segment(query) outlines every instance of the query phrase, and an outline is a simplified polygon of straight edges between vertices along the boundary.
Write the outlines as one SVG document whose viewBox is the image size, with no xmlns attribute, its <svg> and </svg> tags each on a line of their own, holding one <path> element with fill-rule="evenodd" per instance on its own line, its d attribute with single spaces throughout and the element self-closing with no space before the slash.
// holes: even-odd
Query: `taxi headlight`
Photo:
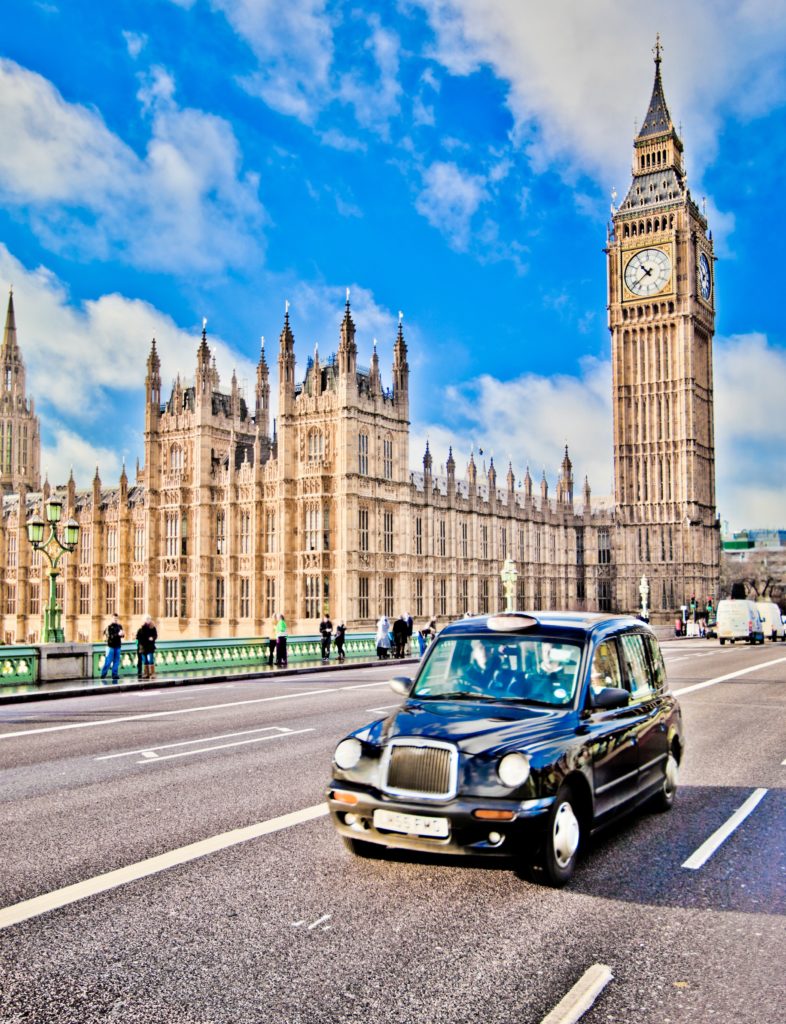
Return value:
<svg viewBox="0 0 786 1024">
<path fill-rule="evenodd" d="M 348 770 L 354 768 L 358 763 L 362 755 L 362 746 L 359 740 L 355 738 L 348 738 L 340 742 L 336 748 L 334 755 L 334 760 L 337 767 L 343 770 Z"/>
<path fill-rule="evenodd" d="M 523 784 L 529 776 L 530 770 L 530 761 L 523 753 L 513 752 L 502 757 L 497 767 L 498 776 L 504 785 L 511 788 L 515 788 Z"/>
</svg>

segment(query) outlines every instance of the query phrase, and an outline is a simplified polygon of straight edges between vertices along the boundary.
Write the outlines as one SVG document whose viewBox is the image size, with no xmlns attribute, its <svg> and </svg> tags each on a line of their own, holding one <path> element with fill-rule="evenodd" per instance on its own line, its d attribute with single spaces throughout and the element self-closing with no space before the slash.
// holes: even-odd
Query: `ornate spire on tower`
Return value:
<svg viewBox="0 0 786 1024">
<path fill-rule="evenodd" d="M 355 341 L 355 326 L 351 316 L 350 301 L 350 291 L 347 287 L 346 296 L 345 314 L 340 327 L 340 339 L 337 356 L 339 373 L 349 375 L 354 381 L 357 365 L 357 349 Z"/>
</svg>

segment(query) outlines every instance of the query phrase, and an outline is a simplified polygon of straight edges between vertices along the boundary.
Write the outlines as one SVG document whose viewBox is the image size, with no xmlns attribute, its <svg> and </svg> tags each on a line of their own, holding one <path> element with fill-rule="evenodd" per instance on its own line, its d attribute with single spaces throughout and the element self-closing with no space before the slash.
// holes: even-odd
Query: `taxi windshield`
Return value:
<svg viewBox="0 0 786 1024">
<path fill-rule="evenodd" d="M 496 636 L 485 635 L 481 637 L 445 637 L 437 640 L 409 697 L 416 699 L 492 700 L 509 703 L 526 703 L 563 707 L 571 704 L 576 691 L 581 650 L 579 644 L 526 637 Z"/>
</svg>

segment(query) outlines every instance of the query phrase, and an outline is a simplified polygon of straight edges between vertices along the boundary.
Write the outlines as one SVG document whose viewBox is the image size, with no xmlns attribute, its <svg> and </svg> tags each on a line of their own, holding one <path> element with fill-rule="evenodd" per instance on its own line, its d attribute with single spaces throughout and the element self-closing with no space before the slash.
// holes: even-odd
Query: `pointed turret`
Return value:
<svg viewBox="0 0 786 1024">
<path fill-rule="evenodd" d="M 661 135 L 673 129 L 673 125 L 664 94 L 661 75 L 662 49 L 659 33 L 656 37 L 656 45 L 654 49 L 655 79 L 648 109 L 639 133 L 639 139 L 655 135 Z"/>
<path fill-rule="evenodd" d="M 489 499 L 496 498 L 496 484 L 497 476 L 493 456 L 491 456 L 490 461 L 487 479 L 488 479 Z"/>
<path fill-rule="evenodd" d="M 403 328 L 403 313 L 399 311 L 398 333 L 394 346 L 393 379 L 394 401 L 402 410 L 405 417 L 407 415 L 408 401 L 409 368 L 407 358 L 407 347 L 404 339 Z"/>
<path fill-rule="evenodd" d="M 354 382 L 357 369 L 357 349 L 355 341 L 355 326 L 351 315 L 349 290 L 347 287 L 345 311 L 340 330 L 340 339 L 337 356 L 339 374 L 349 377 L 350 381 Z"/>
<path fill-rule="evenodd" d="M 545 468 L 543 470 L 541 482 L 541 494 L 542 504 L 544 509 L 548 501 L 548 481 L 547 483 Z"/>
<path fill-rule="evenodd" d="M 148 434 L 157 423 L 160 415 L 161 388 L 160 359 L 157 352 L 155 336 L 151 343 L 151 347 L 147 362 L 147 370 L 145 382 L 146 396 L 145 430 Z"/>
<path fill-rule="evenodd" d="M 260 340 L 260 357 L 257 365 L 256 382 L 256 396 L 255 419 L 258 435 L 267 438 L 269 433 L 269 404 L 270 392 L 268 367 L 265 356 L 265 346 L 264 335 Z"/>
<path fill-rule="evenodd" d="M 450 446 L 448 458 L 446 464 L 447 486 L 447 491 L 449 499 L 451 499 L 455 496 L 456 490 L 455 469 L 456 465 L 452 450 L 452 446 Z"/>
<path fill-rule="evenodd" d="M 290 411 L 294 400 L 295 372 L 294 336 L 290 326 L 289 307 L 288 300 L 285 304 L 285 317 L 279 341 L 279 355 L 278 359 L 279 375 L 279 414 L 283 415 Z"/>
<path fill-rule="evenodd" d="M 530 472 L 529 465 L 527 465 L 524 481 L 524 489 L 525 499 L 527 502 L 531 502 L 533 495 L 533 481 Z"/>
<path fill-rule="evenodd" d="M 476 497 L 477 491 L 477 468 L 474 459 L 474 448 L 471 452 L 469 461 L 467 467 L 467 475 L 468 493 L 470 498 Z"/>
<path fill-rule="evenodd" d="M 566 443 L 564 457 L 561 466 L 561 471 L 558 490 L 558 498 L 561 503 L 572 506 L 573 502 L 573 491 L 574 483 L 572 469 L 572 463 L 569 457 L 567 443 Z"/>
<path fill-rule="evenodd" d="M 591 490 L 587 475 L 585 478 L 583 489 L 583 502 L 585 515 L 591 511 Z"/>
<path fill-rule="evenodd" d="M 5 324 L 0 352 L 0 493 L 18 492 L 20 487 L 37 491 L 40 484 L 40 424 L 34 412 L 34 403 L 27 398 L 25 367 L 17 340 L 17 333 L 13 293 L 10 288 Z"/>
<path fill-rule="evenodd" d="M 377 349 L 377 339 L 373 338 L 373 350 L 370 369 L 370 375 L 369 380 L 371 393 L 375 396 L 381 395 L 382 391 L 381 376 L 379 366 L 379 359 Z"/>
<path fill-rule="evenodd" d="M 424 493 L 426 500 L 430 499 L 432 488 L 432 473 L 433 461 L 428 440 L 427 439 L 423 460 L 424 489 Z"/>
</svg>

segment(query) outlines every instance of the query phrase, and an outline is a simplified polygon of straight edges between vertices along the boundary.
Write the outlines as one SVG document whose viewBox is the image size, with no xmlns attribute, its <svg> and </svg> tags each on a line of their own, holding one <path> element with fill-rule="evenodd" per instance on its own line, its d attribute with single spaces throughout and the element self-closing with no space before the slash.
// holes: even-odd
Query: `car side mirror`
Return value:
<svg viewBox="0 0 786 1024">
<path fill-rule="evenodd" d="M 389 682 L 390 688 L 397 694 L 405 697 L 409 695 L 413 685 L 413 680 L 408 677 L 394 677 Z"/>
<path fill-rule="evenodd" d="M 593 709 L 610 710 L 626 707 L 629 703 L 629 692 L 622 688 L 610 686 L 602 688 L 600 691 L 591 695 L 591 706 Z"/>
</svg>

